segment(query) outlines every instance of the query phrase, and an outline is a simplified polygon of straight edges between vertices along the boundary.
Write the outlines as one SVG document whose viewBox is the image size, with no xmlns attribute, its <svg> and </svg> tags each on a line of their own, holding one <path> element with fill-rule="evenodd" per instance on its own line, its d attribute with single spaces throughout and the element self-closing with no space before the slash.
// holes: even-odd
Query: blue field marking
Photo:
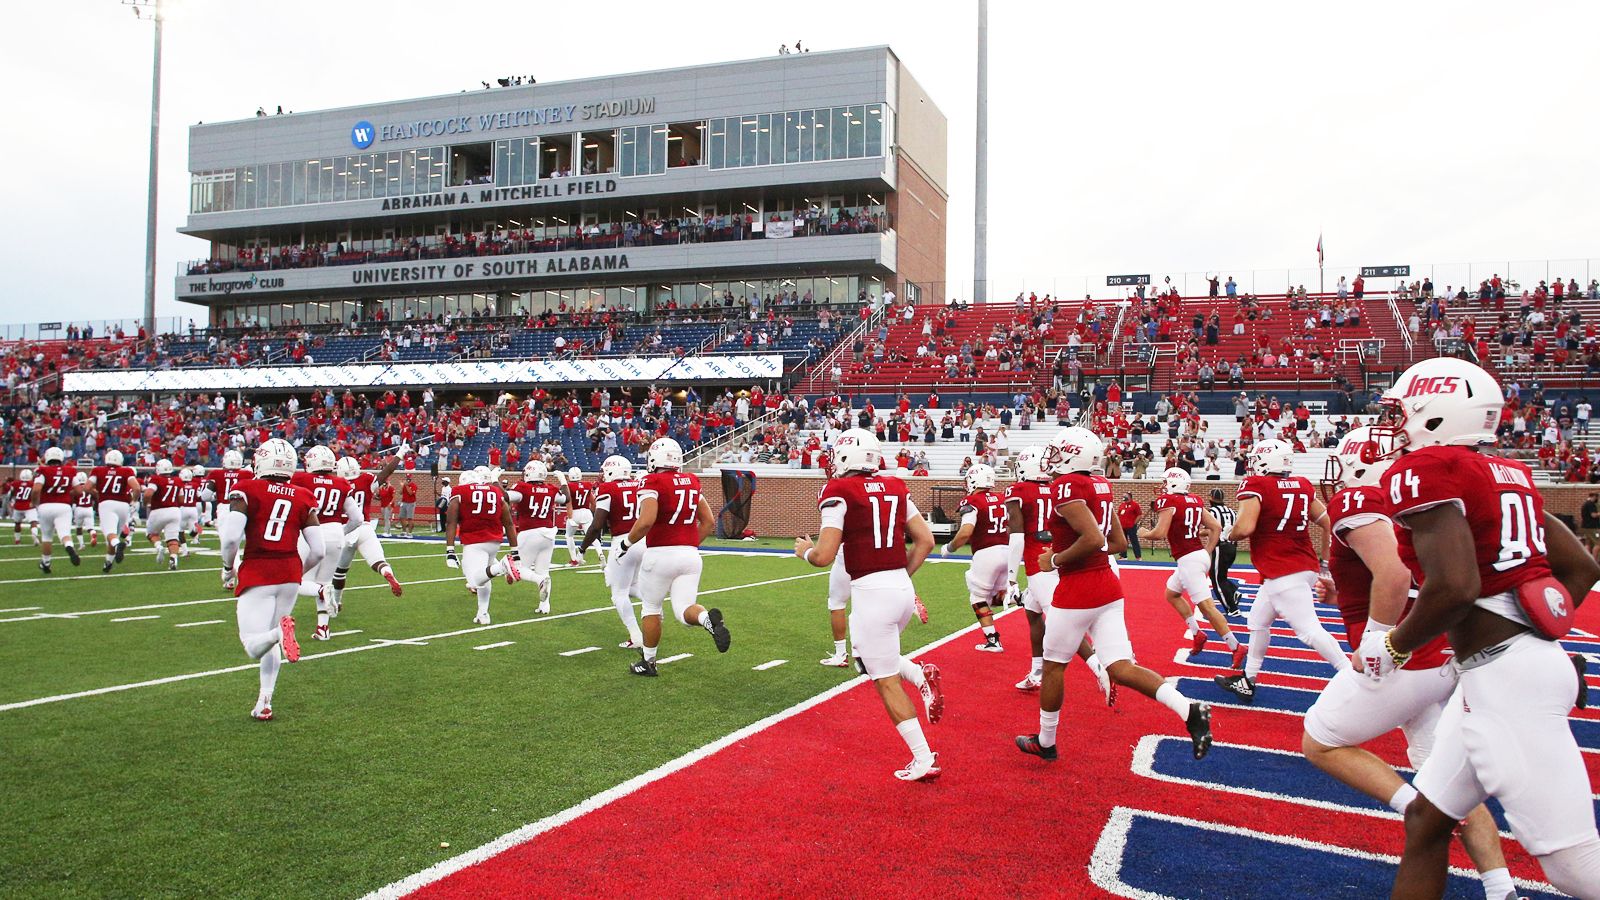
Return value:
<svg viewBox="0 0 1600 900">
<path fill-rule="evenodd" d="M 1334 846 L 1302 838 L 1270 834 L 1183 817 L 1121 807 L 1113 809 L 1090 860 L 1090 877 L 1097 886 L 1115 895 L 1150 900 L 1283 900 L 1287 898 L 1368 898 L 1388 896 L 1399 858 Z M 1445 897 L 1455 900 L 1482 898 L 1482 886 L 1474 873 L 1452 867 Z M 1519 894 L 1530 897 L 1553 898 L 1561 896 L 1545 885 L 1518 879 Z"/>
<path fill-rule="evenodd" d="M 1321 659 L 1293 659 L 1281 657 L 1267 656 L 1263 664 L 1263 672 L 1270 674 L 1279 674 L 1327 680 L 1332 678 L 1335 673 L 1333 667 Z M 1192 665 L 1201 665 L 1224 669 L 1231 669 L 1231 652 L 1222 650 L 1204 650 L 1200 653 L 1192 655 L 1187 662 Z"/>
<path fill-rule="evenodd" d="M 1229 708 L 1252 709 L 1268 712 L 1304 716 L 1320 695 L 1320 691 L 1285 687 L 1258 683 L 1255 690 L 1256 696 L 1253 704 L 1245 704 L 1232 694 L 1215 685 L 1210 678 L 1180 677 L 1176 680 L 1176 686 L 1189 699 Z"/>
<path fill-rule="evenodd" d="M 1569 723 L 1579 747 L 1586 752 L 1595 753 L 1600 753 L 1600 720 L 1573 718 L 1569 718 Z"/>
</svg>

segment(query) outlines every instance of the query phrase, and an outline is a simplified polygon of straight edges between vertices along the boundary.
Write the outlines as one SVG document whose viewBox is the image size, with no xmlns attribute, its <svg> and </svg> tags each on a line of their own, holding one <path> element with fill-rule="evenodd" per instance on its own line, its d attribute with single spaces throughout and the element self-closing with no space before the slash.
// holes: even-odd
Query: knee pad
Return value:
<svg viewBox="0 0 1600 900">
<path fill-rule="evenodd" d="M 1580 844 L 1537 857 L 1548 881 L 1559 890 L 1582 900 L 1595 900 L 1600 897 L 1600 838 L 1592 836 Z"/>
</svg>

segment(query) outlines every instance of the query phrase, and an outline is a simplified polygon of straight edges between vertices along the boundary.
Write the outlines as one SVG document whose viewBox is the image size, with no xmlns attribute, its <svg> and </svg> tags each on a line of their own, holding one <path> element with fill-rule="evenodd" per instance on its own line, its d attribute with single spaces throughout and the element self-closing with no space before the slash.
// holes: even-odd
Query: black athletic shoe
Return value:
<svg viewBox="0 0 1600 900">
<path fill-rule="evenodd" d="M 731 644 L 731 635 L 724 622 L 722 613 L 716 608 L 710 608 L 708 612 L 709 621 L 708 630 L 712 636 L 716 647 L 719 653 L 727 652 Z"/>
<path fill-rule="evenodd" d="M 51 565 L 42 561 L 38 565 L 43 574 L 47 575 L 52 573 Z"/>
<path fill-rule="evenodd" d="M 1210 705 L 1202 702 L 1193 702 L 1185 723 L 1192 742 L 1194 758 L 1199 761 L 1207 755 L 1212 744 Z"/>
<path fill-rule="evenodd" d="M 1037 756 L 1046 761 L 1053 761 L 1057 759 L 1058 755 L 1057 747 L 1053 745 L 1046 747 L 1039 742 L 1037 733 L 1027 735 L 1020 735 L 1015 738 L 1015 745 L 1024 753 Z"/>
<path fill-rule="evenodd" d="M 1588 705 L 1588 695 L 1589 689 L 1586 679 L 1587 657 L 1579 653 L 1570 653 L 1569 657 L 1578 675 L 1578 689 L 1575 704 L 1576 709 L 1586 709 Z"/>
<path fill-rule="evenodd" d="M 75 547 L 69 543 L 65 543 L 64 548 L 73 566 L 77 566 L 81 565 L 81 558 Z"/>
<path fill-rule="evenodd" d="M 1216 685 L 1233 694 L 1245 703 L 1253 703 L 1255 698 L 1254 684 L 1248 676 L 1243 674 L 1229 676 L 1215 676 L 1213 680 Z"/>
<path fill-rule="evenodd" d="M 629 670 L 631 674 L 649 677 L 658 677 L 657 667 L 654 661 L 646 660 L 641 653 L 640 658 L 632 663 Z"/>
<path fill-rule="evenodd" d="M 119 540 L 115 548 L 114 555 L 115 562 L 119 564 L 124 561 L 125 548 L 127 543 L 126 540 Z"/>
<path fill-rule="evenodd" d="M 1237 583 L 1229 579 L 1231 589 L 1223 588 L 1218 591 L 1225 614 L 1230 617 L 1238 617 L 1241 611 L 1238 599 Z"/>
<path fill-rule="evenodd" d="M 113 567 L 112 561 L 108 560 L 102 565 L 102 572 L 107 574 L 111 572 Z"/>
</svg>

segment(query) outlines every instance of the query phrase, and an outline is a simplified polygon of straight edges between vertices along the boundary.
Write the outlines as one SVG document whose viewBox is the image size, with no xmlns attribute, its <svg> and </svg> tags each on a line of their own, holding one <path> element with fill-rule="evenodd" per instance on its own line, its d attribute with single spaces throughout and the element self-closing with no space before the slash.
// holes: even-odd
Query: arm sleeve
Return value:
<svg viewBox="0 0 1600 900">
<path fill-rule="evenodd" d="M 301 534 L 307 545 L 306 553 L 302 560 L 303 572 L 314 570 L 324 557 L 326 552 L 326 548 L 320 528 L 303 528 Z"/>
<path fill-rule="evenodd" d="M 221 547 L 223 567 L 230 570 L 234 567 L 244 536 L 246 524 L 246 514 L 229 508 L 222 516 L 218 525 Z"/>
<path fill-rule="evenodd" d="M 609 513 L 610 507 L 610 495 L 605 493 L 598 493 L 594 501 L 593 508 L 598 511 L 605 511 Z"/>
<path fill-rule="evenodd" d="M 1008 543 L 1008 580 L 1015 580 L 1017 567 L 1021 564 L 1024 551 L 1025 537 L 1021 532 L 1009 534 Z"/>
<path fill-rule="evenodd" d="M 908 495 L 906 499 L 907 511 L 906 517 L 908 521 L 913 518 L 921 516 L 920 511 L 913 500 Z"/>
<path fill-rule="evenodd" d="M 821 528 L 835 528 L 843 531 L 845 515 L 845 502 L 837 500 L 826 504 L 821 508 Z"/>
<path fill-rule="evenodd" d="M 971 525 L 975 527 L 977 520 L 977 511 L 975 507 L 964 505 L 959 510 L 960 514 L 959 525 L 964 526 Z M 908 505 L 908 518 L 910 508 Z"/>
<path fill-rule="evenodd" d="M 365 522 L 363 510 L 360 503 L 352 496 L 346 496 L 344 503 L 344 509 L 347 519 L 344 528 L 345 534 L 349 534 L 360 528 Z"/>
</svg>

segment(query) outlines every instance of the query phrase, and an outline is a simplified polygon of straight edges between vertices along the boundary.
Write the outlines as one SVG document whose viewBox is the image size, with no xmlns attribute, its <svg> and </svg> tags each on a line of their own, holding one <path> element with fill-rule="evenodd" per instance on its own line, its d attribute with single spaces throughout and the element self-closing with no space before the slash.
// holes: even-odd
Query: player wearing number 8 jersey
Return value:
<svg viewBox="0 0 1600 900">
<path fill-rule="evenodd" d="M 593 505 L 594 514 L 578 552 L 579 557 L 584 556 L 588 548 L 608 532 L 613 536 L 611 553 L 604 555 L 604 580 L 620 619 L 630 637 L 619 646 L 625 649 L 643 649 L 643 640 L 630 599 L 638 594 L 637 575 L 644 548 L 635 547 L 631 553 L 621 554 L 616 551 L 637 520 L 639 481 L 633 477 L 632 464 L 625 457 L 613 455 L 605 459 L 601 466 L 601 483 L 597 489 Z"/>
<path fill-rule="evenodd" d="M 1139 539 L 1145 541 L 1166 540 L 1176 565 L 1165 586 L 1167 600 L 1186 622 L 1185 639 L 1192 640 L 1191 655 L 1204 649 L 1206 639 L 1200 619 L 1203 615 L 1233 653 L 1233 664 L 1236 668 L 1243 660 L 1244 651 L 1221 612 L 1217 610 L 1212 600 L 1210 556 L 1220 538 L 1221 526 L 1199 498 L 1190 493 L 1191 479 L 1189 473 L 1180 468 L 1170 468 L 1163 474 L 1165 490 L 1152 505 L 1159 515 L 1154 526 L 1138 531 Z"/>
<path fill-rule="evenodd" d="M 1391 632 L 1364 639 L 1357 653 L 1365 668 L 1383 680 L 1441 633 L 1448 633 L 1460 679 L 1436 726 L 1432 752 L 1412 783 L 1420 794 L 1406 809 L 1406 848 L 1395 883 L 1394 896 L 1439 896 L 1444 891 L 1450 836 L 1457 822 L 1490 795 L 1499 799 L 1513 835 L 1540 863 L 1551 885 L 1578 898 L 1600 898 L 1600 851 L 1587 768 L 1567 720 L 1584 682 L 1556 640 L 1566 635 L 1572 611 L 1600 578 L 1600 568 L 1561 521 L 1546 513 L 1527 466 L 1518 461 L 1484 456 L 1477 447 L 1493 443 L 1503 400 L 1498 383 L 1486 372 L 1462 359 L 1438 358 L 1413 365 L 1382 398 L 1391 420 L 1372 429 L 1379 457 L 1400 453 L 1382 480 L 1399 535 L 1399 555 L 1420 585 L 1413 609 Z"/>
<path fill-rule="evenodd" d="M 1244 671 L 1234 676 L 1217 676 L 1213 681 L 1245 702 L 1253 702 L 1255 684 L 1270 645 L 1270 626 L 1280 617 L 1293 628 L 1298 639 L 1321 655 L 1338 673 L 1351 665 L 1342 648 L 1323 626 L 1316 611 L 1313 592 L 1319 568 L 1319 553 L 1313 546 L 1310 528 L 1315 524 L 1326 533 L 1328 518 L 1308 479 L 1292 475 L 1293 447 L 1280 440 L 1261 440 L 1249 450 L 1250 475 L 1239 487 L 1240 512 L 1231 533 L 1234 539 L 1250 538 L 1252 559 L 1263 580 L 1248 615 L 1249 645 Z"/>
<path fill-rule="evenodd" d="M 918 664 L 900 655 L 900 636 L 913 614 L 915 594 L 910 577 L 921 566 L 934 546 L 933 535 L 911 499 L 903 479 L 878 474 L 883 455 L 874 434 L 855 427 L 842 433 L 834 443 L 836 476 L 827 483 L 820 495 L 821 528 L 815 544 L 803 537 L 796 540 L 795 554 L 819 569 L 831 566 L 842 549 L 850 582 L 849 635 L 858 668 L 872 680 L 888 714 L 914 758 L 894 775 L 904 781 L 932 780 L 940 775 L 937 755 L 930 750 L 914 707 L 900 682 L 909 681 L 920 691 L 930 725 L 942 717 L 943 699 L 938 668 L 931 664 Z"/>
<path fill-rule="evenodd" d="M 687 627 L 703 627 L 712 637 L 718 652 L 727 652 L 731 639 L 720 609 L 708 609 L 696 602 L 702 567 L 698 544 L 713 531 L 714 521 L 710 507 L 701 492 L 698 476 L 682 472 L 682 451 L 677 442 L 669 438 L 658 438 L 647 451 L 648 472 L 638 492 L 639 514 L 626 539 L 617 544 L 616 554 L 626 556 L 640 541 L 645 541 L 639 572 L 643 645 L 640 659 L 629 668 L 634 675 L 655 676 L 664 602 L 670 596 L 674 617 Z"/>
<path fill-rule="evenodd" d="M 516 547 L 520 565 L 529 567 L 540 596 L 537 612 L 542 615 L 550 612 L 551 583 L 550 568 L 554 547 L 557 504 L 566 497 L 567 492 L 548 482 L 548 467 L 542 460 L 530 460 L 524 468 L 524 481 L 516 485 L 510 495 L 517 534 Z"/>
<path fill-rule="evenodd" d="M 291 613 L 303 574 L 319 565 L 326 552 L 318 522 L 315 499 L 311 492 L 289 483 L 296 467 L 296 453 L 283 439 L 269 439 L 256 450 L 254 461 L 257 478 L 241 481 L 224 500 L 228 507 L 218 523 L 222 558 L 223 586 L 233 588 L 238 599 L 236 611 L 240 640 L 250 658 L 259 660 L 260 689 L 251 717 L 261 721 L 273 719 L 272 696 L 282 661 L 297 662 L 300 654 Z M 242 549 L 245 559 L 235 570 Z"/>
</svg>

